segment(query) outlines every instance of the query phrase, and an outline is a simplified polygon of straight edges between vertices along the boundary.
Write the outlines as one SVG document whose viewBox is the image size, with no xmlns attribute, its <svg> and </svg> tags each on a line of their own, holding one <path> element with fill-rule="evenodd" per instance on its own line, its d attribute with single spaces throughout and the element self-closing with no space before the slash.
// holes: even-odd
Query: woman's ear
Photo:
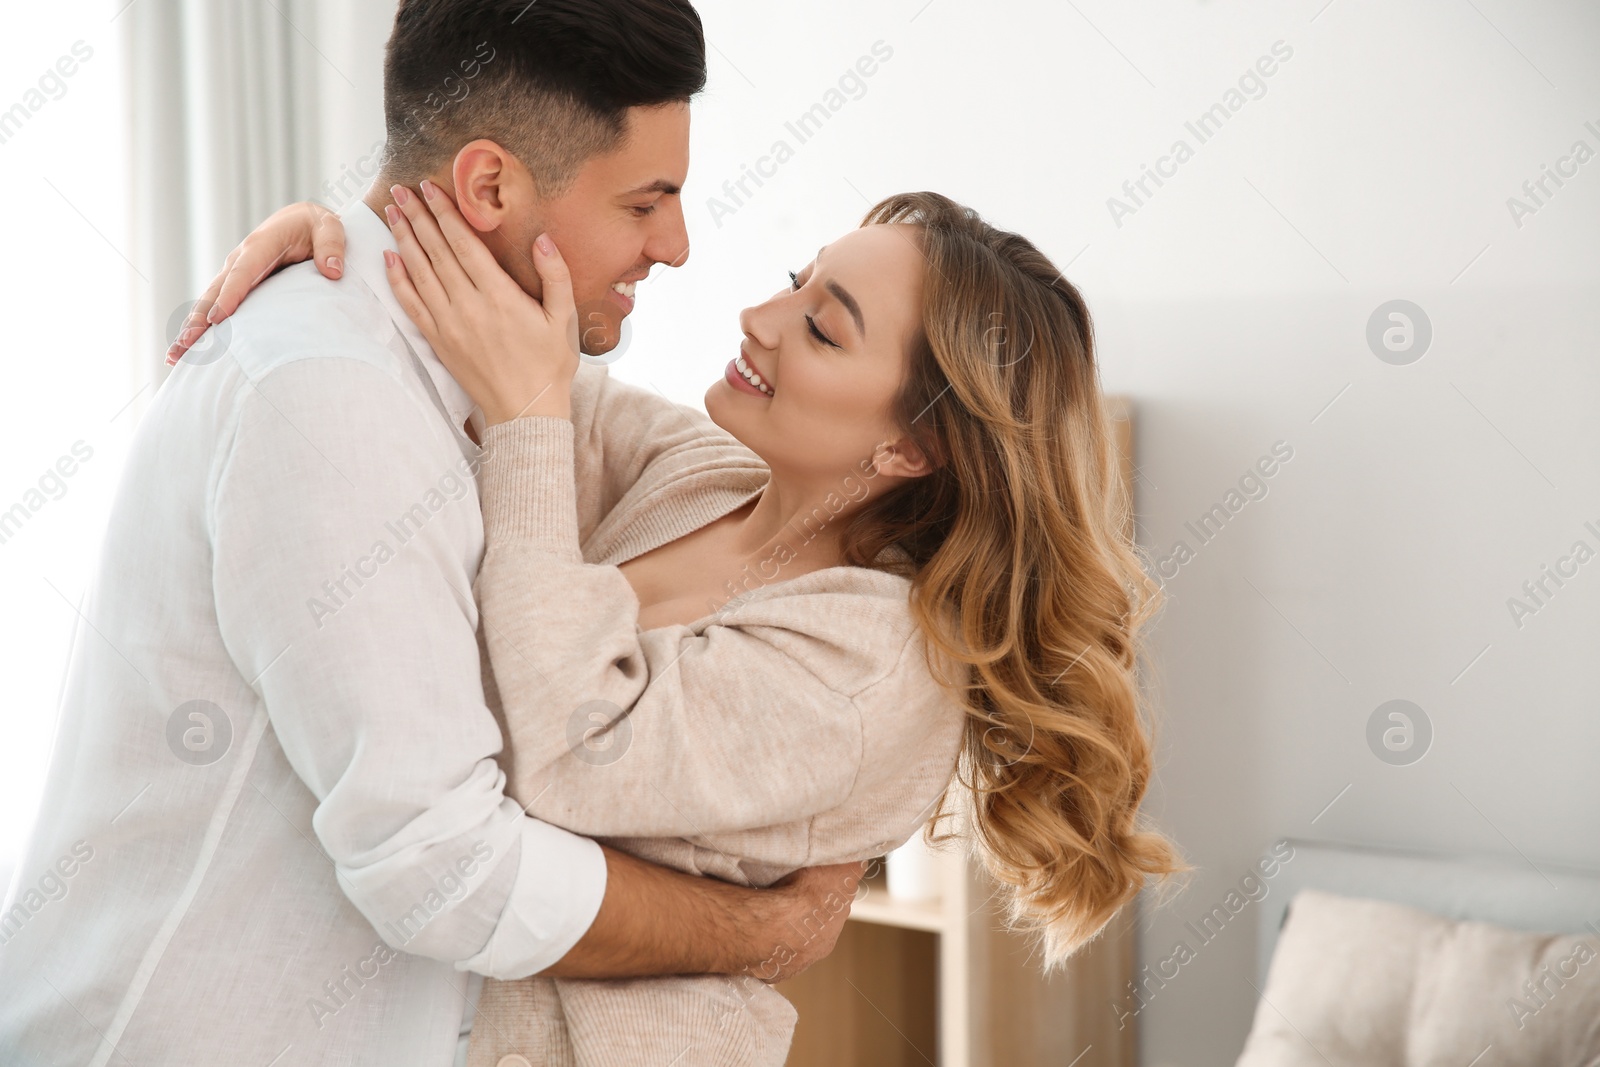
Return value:
<svg viewBox="0 0 1600 1067">
<path fill-rule="evenodd" d="M 933 471 L 937 466 L 917 443 L 907 437 L 890 442 L 880 443 L 875 450 L 873 460 L 876 473 L 907 479 L 921 477 Z"/>
<path fill-rule="evenodd" d="M 465 145 L 455 154 L 450 177 L 457 206 L 466 221 L 481 233 L 499 229 L 512 210 L 511 204 L 526 193 L 522 186 L 528 176 L 515 157 L 496 142 L 481 138 Z"/>
</svg>

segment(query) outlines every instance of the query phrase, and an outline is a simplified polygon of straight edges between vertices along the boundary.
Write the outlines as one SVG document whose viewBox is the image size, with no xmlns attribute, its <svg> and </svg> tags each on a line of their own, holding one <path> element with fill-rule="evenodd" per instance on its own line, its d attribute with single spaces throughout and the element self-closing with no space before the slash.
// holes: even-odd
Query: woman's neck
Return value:
<svg viewBox="0 0 1600 1067">
<path fill-rule="evenodd" d="M 769 560 L 778 565 L 796 563 L 805 571 L 842 564 L 843 530 L 865 498 L 852 499 L 840 491 L 800 485 L 775 473 L 750 510 L 738 520 L 732 536 L 737 550 L 745 559 L 760 562 Z"/>
</svg>

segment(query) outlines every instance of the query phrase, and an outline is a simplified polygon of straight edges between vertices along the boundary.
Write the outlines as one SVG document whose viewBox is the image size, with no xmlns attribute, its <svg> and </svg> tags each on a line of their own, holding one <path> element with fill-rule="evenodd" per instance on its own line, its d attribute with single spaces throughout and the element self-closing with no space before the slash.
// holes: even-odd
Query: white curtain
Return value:
<svg viewBox="0 0 1600 1067">
<path fill-rule="evenodd" d="M 148 265 L 150 285 L 137 295 L 134 317 L 137 359 L 158 382 L 165 374 L 164 355 L 180 308 L 187 310 L 239 239 L 264 217 L 288 202 L 323 195 L 325 181 L 345 168 L 328 160 L 353 159 L 381 134 L 381 46 L 392 21 L 393 0 L 347 0 L 318 4 L 313 0 L 133 0 L 118 18 L 125 48 L 130 131 L 133 261 Z"/>
</svg>

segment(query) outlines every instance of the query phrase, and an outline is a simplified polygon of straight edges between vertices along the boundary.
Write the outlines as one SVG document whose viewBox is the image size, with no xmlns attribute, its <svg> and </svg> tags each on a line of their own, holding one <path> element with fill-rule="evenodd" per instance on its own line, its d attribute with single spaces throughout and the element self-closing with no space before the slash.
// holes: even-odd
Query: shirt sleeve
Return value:
<svg viewBox="0 0 1600 1067">
<path fill-rule="evenodd" d="M 638 630 L 638 600 L 618 567 L 584 564 L 578 546 L 570 421 L 532 416 L 492 426 L 484 436 L 483 502 L 487 546 L 477 586 L 486 639 L 514 756 L 510 793 L 542 817 L 583 833 L 623 836 L 694 836 L 791 822 L 835 807 L 849 798 L 863 751 L 860 714 L 844 677 L 820 678 L 812 664 L 849 661 L 850 650 L 824 647 L 843 638 L 731 617 L 698 633 L 685 625 Z"/>
<path fill-rule="evenodd" d="M 536 973 L 559 959 L 588 930 L 605 890 L 605 861 L 597 844 L 528 817 L 507 795 L 495 755 L 502 744 L 499 727 L 483 699 L 471 587 L 480 518 L 469 460 L 441 461 L 451 430 L 383 367 L 354 357 L 317 356 L 281 365 L 251 385 L 239 400 L 232 440 L 216 465 L 210 514 L 216 610 L 231 658 L 264 702 L 277 743 L 318 802 L 310 824 L 346 895 L 390 946 L 505 979 Z"/>
</svg>

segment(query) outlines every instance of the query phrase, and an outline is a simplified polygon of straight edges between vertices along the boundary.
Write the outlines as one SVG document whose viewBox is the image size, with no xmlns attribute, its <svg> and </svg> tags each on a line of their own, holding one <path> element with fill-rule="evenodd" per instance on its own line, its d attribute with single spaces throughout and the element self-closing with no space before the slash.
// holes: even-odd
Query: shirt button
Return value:
<svg viewBox="0 0 1600 1067">
<path fill-rule="evenodd" d="M 503 1057 L 497 1062 L 497 1067 L 532 1067 L 530 1060 L 519 1054 L 511 1054 Z"/>
</svg>

